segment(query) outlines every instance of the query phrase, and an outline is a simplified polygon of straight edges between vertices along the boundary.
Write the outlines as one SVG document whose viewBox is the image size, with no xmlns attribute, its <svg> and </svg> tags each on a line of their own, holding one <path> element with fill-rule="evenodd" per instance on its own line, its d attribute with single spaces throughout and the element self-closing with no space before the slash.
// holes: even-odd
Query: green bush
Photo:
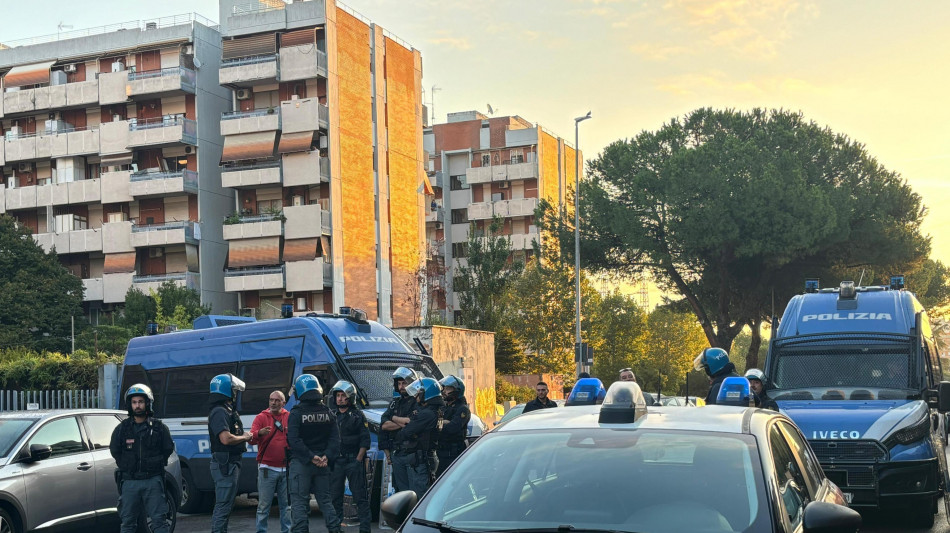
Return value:
<svg viewBox="0 0 950 533">
<path fill-rule="evenodd" d="M 9 390 L 44 390 L 95 389 L 98 385 L 98 367 L 108 362 L 121 364 L 122 357 L 100 353 L 94 356 L 85 350 L 78 350 L 71 355 L 54 352 L 36 352 L 21 348 L 0 349 L 0 389 Z"/>
<path fill-rule="evenodd" d="M 520 386 L 514 385 L 500 378 L 496 377 L 496 382 L 495 384 L 497 401 L 502 402 L 507 401 L 513 398 L 516 403 L 525 403 L 535 398 L 536 394 L 535 390 L 531 387 L 527 386 Z"/>
</svg>

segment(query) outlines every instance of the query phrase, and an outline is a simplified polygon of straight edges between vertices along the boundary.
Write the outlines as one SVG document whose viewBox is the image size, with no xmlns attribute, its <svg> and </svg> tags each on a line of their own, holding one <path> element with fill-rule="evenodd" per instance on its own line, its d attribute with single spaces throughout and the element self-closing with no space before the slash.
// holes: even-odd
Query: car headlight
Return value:
<svg viewBox="0 0 950 533">
<path fill-rule="evenodd" d="M 888 449 L 898 444 L 910 444 L 923 439 L 929 435 L 931 422 L 929 416 L 926 416 L 910 426 L 901 429 L 895 432 L 884 440 L 884 444 Z"/>
</svg>

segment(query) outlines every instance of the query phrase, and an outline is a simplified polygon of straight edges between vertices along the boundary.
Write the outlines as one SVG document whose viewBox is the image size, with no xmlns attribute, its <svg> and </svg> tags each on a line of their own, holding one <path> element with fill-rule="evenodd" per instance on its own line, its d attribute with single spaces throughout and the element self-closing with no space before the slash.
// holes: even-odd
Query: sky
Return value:
<svg viewBox="0 0 950 533">
<path fill-rule="evenodd" d="M 859 142 L 888 169 L 901 173 L 930 209 L 923 230 L 934 238 L 932 257 L 950 264 L 950 213 L 950 107 L 942 102 L 950 82 L 950 49 L 946 42 L 946 21 L 950 19 L 950 2 L 924 0 L 910 4 L 890 1 L 727 0 L 348 0 L 347 5 L 421 50 L 426 103 L 434 100 L 435 120 L 444 121 L 447 112 L 494 108 L 496 115 L 516 114 L 550 129 L 573 143 L 573 118 L 591 111 L 594 118 L 580 125 L 580 146 L 587 157 L 595 157 L 608 143 L 660 127 L 665 122 L 700 107 L 747 109 L 758 107 L 800 110 L 805 117 Z M 96 8 L 77 10 L 75 0 L 5 1 L 1 42 L 56 32 L 59 22 L 78 29 L 195 11 L 213 20 L 219 20 L 217 0 L 103 0 L 82 3 Z"/>
</svg>

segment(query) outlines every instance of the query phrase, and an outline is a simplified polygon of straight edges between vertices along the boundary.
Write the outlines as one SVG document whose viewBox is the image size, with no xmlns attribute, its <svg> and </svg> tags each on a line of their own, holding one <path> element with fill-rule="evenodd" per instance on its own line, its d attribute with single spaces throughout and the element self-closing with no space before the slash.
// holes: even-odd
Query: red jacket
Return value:
<svg viewBox="0 0 950 533">
<path fill-rule="evenodd" d="M 268 408 L 254 418 L 251 429 L 253 437 L 250 442 L 258 445 L 258 454 L 257 459 L 258 463 L 275 467 L 285 467 L 285 451 L 288 447 L 287 440 L 287 433 L 289 412 L 283 408 L 278 416 L 273 415 Z M 262 437 L 258 437 L 258 431 L 265 427 L 271 427 L 271 432 Z M 279 419 L 282 429 L 278 429 L 275 423 Z"/>
</svg>

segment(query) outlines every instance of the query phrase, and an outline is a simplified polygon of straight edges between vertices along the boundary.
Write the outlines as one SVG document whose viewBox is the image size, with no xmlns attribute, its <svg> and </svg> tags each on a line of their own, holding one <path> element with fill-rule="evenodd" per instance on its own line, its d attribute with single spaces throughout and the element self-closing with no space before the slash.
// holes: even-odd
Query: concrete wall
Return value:
<svg viewBox="0 0 950 533">
<path fill-rule="evenodd" d="M 414 338 L 418 338 L 430 353 L 444 375 L 452 374 L 462 379 L 466 385 L 466 397 L 472 411 L 490 426 L 495 420 L 495 370 L 494 333 L 467 329 L 438 326 L 395 328 L 394 331 L 410 345 L 415 346 Z"/>
</svg>

